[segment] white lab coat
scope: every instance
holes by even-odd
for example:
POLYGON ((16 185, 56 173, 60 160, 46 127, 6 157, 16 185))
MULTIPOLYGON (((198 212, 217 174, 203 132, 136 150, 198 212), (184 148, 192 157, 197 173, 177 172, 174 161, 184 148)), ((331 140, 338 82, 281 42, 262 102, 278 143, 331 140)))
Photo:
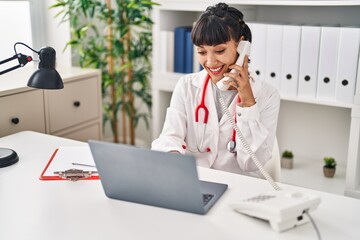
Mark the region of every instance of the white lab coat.
MULTIPOLYGON (((152 150, 164 151, 166 152, 174 150, 183 153, 195 154, 183 149, 184 144, 189 149, 195 150, 201 143, 203 122, 203 111, 200 111, 199 118, 199 125, 195 121, 195 109, 199 104, 201 99, 202 91, 207 72, 203 69, 201 72, 186 75, 180 78, 174 90, 169 108, 167 109, 165 122, 159 138, 155 139, 152 144, 152 150)), ((251 84, 256 104, 249 108, 237 106, 237 98, 236 96, 228 108, 233 118, 236 110, 236 115, 237 125, 248 142, 259 161, 263 164, 270 159, 275 138, 280 101, 280 97, 278 91, 273 87, 266 83, 259 80, 252 73, 251 84)), ((248 153, 243 146, 240 140, 236 137, 237 147, 237 154, 231 153, 227 150, 227 145, 232 136, 232 126, 225 113, 219 123, 217 114, 210 79, 205 96, 205 104, 209 110, 209 117, 205 133, 203 139, 202 150, 210 147, 210 152, 200 153, 195 153, 198 165, 204 167, 212 168, 245 175, 258 176, 257 170, 248 153)))

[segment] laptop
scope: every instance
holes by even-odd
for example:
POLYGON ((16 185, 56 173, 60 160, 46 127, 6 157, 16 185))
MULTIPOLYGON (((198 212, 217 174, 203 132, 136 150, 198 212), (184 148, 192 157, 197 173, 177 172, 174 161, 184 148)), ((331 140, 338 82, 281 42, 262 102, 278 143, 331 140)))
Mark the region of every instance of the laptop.
POLYGON ((165 208, 199 214, 206 214, 209 210, 220 198, 227 188, 226 184, 202 181, 198 179, 195 156, 185 155, 155 151, 148 149, 138 148, 133 146, 93 140, 89 140, 89 144, 105 194, 108 198, 165 208))

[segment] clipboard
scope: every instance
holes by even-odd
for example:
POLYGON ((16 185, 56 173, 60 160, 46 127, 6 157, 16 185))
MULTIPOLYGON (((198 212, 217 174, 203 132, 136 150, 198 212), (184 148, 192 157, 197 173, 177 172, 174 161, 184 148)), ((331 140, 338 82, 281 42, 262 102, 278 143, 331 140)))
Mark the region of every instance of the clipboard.
POLYGON ((69 180, 73 181, 82 180, 98 180, 99 178, 91 152, 89 146, 85 145, 86 146, 62 146, 57 148, 53 153, 41 174, 39 178, 41 180, 69 180))

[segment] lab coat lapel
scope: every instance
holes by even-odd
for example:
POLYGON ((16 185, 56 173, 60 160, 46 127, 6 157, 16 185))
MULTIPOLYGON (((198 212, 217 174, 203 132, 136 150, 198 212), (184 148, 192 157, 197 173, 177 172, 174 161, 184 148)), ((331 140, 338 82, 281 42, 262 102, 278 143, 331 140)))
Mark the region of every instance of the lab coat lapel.
POLYGON ((209 110, 209 119, 207 129, 207 135, 205 135, 209 138, 210 148, 210 149, 214 149, 213 150, 208 159, 210 168, 212 166, 215 160, 217 153, 219 138, 219 125, 216 107, 214 99, 214 94, 211 80, 210 78, 209 86, 208 84, 205 100, 209 110))
MULTIPOLYGON (((206 70, 202 70, 199 74, 193 75, 195 76, 192 82, 193 85, 201 90, 202 90, 204 83, 205 80, 207 76, 207 74, 206 70)), ((200 96, 199 96, 200 99, 202 97, 200 96)), ((201 93, 199 94, 201 95, 201 93)))
POLYGON ((209 115, 211 115, 211 117, 209 117, 208 127, 211 129, 214 129, 214 131, 218 132, 219 126, 218 120, 216 107, 214 99, 214 94, 211 79, 210 80, 209 84, 207 88, 205 100, 209 110, 209 115))

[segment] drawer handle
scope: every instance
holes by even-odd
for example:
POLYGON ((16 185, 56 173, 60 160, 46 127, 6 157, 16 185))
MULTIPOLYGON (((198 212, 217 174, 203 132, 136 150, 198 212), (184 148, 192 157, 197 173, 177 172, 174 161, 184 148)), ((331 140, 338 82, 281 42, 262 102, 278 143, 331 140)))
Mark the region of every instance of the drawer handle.
POLYGON ((72 104, 76 107, 79 107, 80 105, 80 101, 76 101, 72 104))
POLYGON ((12 123, 14 124, 18 124, 19 122, 19 118, 17 117, 13 117, 11 120, 12 123))

